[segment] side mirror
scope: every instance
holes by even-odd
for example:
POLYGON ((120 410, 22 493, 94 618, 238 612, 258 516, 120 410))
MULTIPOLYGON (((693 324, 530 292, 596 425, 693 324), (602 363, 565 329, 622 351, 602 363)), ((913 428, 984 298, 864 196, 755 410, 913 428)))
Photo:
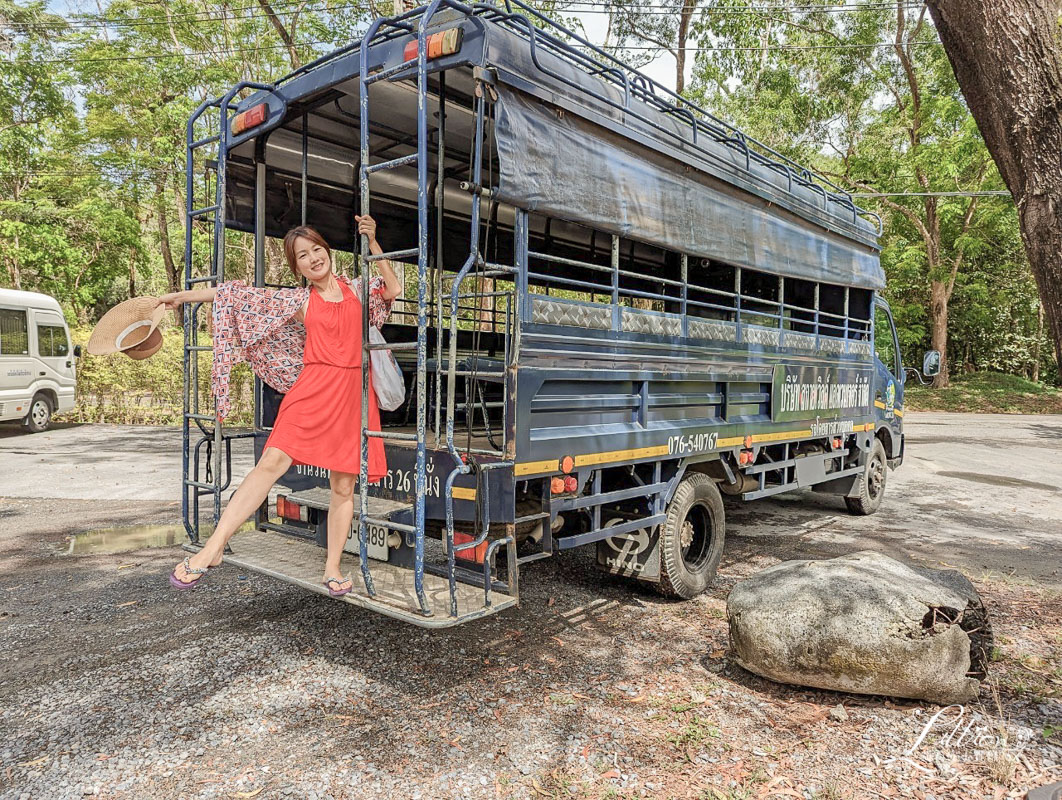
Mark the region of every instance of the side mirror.
POLYGON ((932 377, 938 375, 941 369, 941 352, 934 350, 930 350, 925 353, 923 363, 922 373, 927 377, 932 377))
POLYGON ((82 354, 82 348, 79 344, 74 346, 73 350, 73 354, 75 358, 81 358, 82 354))

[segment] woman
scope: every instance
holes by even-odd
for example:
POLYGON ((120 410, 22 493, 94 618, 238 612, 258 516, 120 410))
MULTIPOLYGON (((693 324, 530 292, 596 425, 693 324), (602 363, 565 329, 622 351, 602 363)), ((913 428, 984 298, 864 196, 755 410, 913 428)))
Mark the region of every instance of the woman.
MULTIPOLYGON (((331 495, 327 523, 327 554, 322 582, 333 598, 351 592, 353 582, 342 575, 340 561, 353 516, 353 491, 361 461, 362 308, 356 284, 333 272, 330 247, 314 229, 304 226, 289 231, 284 240, 285 256, 293 273, 306 279, 311 286, 304 289, 269 290, 229 281, 219 287, 179 292, 159 297, 159 303, 175 309, 183 303, 213 302, 215 364, 211 375, 219 420, 228 412, 228 371, 235 360, 248 359, 258 375, 285 394, 261 458, 231 498, 213 534, 198 553, 183 560, 170 575, 170 583, 179 590, 193 587, 210 568, 220 564, 225 546, 237 529, 265 501, 272 486, 295 463, 330 469, 331 495), (291 320, 305 324, 304 351, 302 332, 291 320)), ((378 261, 381 277, 372 279, 368 308, 371 323, 380 328, 401 288, 389 261, 378 261)), ((369 442, 369 481, 377 482, 386 471, 382 440, 373 437, 369 442)), ((369 215, 356 217, 359 233, 367 236, 372 254, 383 253, 375 237, 376 224, 369 215)), ((379 430, 379 412, 370 380, 369 428, 379 430)))

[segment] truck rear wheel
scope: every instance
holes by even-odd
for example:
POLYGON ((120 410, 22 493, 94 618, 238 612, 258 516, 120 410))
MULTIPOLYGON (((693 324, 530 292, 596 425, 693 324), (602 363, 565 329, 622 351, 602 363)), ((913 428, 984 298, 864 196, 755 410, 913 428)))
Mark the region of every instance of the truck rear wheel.
POLYGON ((668 596, 689 599, 703 592, 713 581, 723 552, 725 532, 725 517, 720 493, 713 480, 704 474, 690 472, 681 481, 667 510, 667 518, 662 527, 659 541, 660 555, 660 574, 659 591, 668 596))
POLYGON ((46 395, 38 393, 32 399, 29 411, 22 421, 24 429, 32 433, 42 432, 48 428, 53 411, 51 403, 46 395))
POLYGON ((845 503, 849 512, 854 515, 864 516, 872 514, 877 511, 881 504, 887 483, 887 460, 884 447, 880 439, 875 438, 861 477, 857 485, 858 494, 853 497, 845 497, 845 503))

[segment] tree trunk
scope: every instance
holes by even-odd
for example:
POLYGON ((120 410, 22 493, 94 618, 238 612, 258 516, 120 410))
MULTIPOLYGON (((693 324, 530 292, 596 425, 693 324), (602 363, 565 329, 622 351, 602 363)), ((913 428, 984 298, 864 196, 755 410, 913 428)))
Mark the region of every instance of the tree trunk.
POLYGON ((1031 379, 1034 383, 1038 383, 1040 375, 1041 345, 1044 329, 1044 311, 1043 306, 1041 303, 1038 308, 1038 322, 1032 357, 1032 366, 1031 379))
POLYGON ((1001 174, 1017 204, 1023 240, 1053 340, 1056 360, 1062 366, 1062 153, 1062 49, 1059 42, 1059 20, 1062 9, 1059 0, 1013 0, 1003 3, 980 0, 928 0, 935 25, 967 102, 1001 174))
POLYGON ((19 247, 19 238, 18 233, 14 233, 14 254, 9 262, 10 268, 10 276, 13 288, 17 290, 21 290, 21 276, 18 257, 19 247))
MULTIPOLYGON (((181 277, 171 251, 166 204, 164 177, 160 176, 156 179, 156 207, 161 249, 170 293, 181 290, 181 277)), ((175 320, 178 327, 183 327, 184 313, 183 307, 178 307, 175 312, 175 320)))
POLYGON ((128 292, 130 298, 136 297, 136 253, 135 249, 131 248, 130 253, 129 269, 128 292))
POLYGON ((291 65, 293 70, 298 69, 301 65, 292 37, 287 30, 267 0, 259 0, 259 4, 265 12, 273 26, 287 48, 291 65))
POLYGON ((691 20, 696 7, 696 0, 685 0, 680 11, 680 16, 677 37, 676 62, 676 94, 682 94, 685 83, 686 48, 688 39, 691 20))
POLYGON ((941 353, 941 363, 940 372, 933 378, 933 388, 946 388, 949 383, 949 360, 947 356, 949 311, 948 307, 949 299, 946 284, 940 281, 932 280, 931 285, 930 313, 931 321, 931 347, 941 353))

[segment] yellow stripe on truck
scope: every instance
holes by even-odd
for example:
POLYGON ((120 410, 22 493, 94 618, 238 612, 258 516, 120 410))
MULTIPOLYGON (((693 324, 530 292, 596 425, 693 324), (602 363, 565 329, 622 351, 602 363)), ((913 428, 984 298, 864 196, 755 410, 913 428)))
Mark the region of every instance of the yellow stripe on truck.
MULTIPOLYGON (((573 456, 575 467, 583 467, 669 455, 669 450, 667 444, 647 447, 586 454, 573 456)), ((518 477, 553 473, 560 471, 560 459, 518 463, 514 467, 514 475, 518 477)), ((751 443, 757 444, 812 437, 812 431, 808 429, 795 430, 751 435, 751 443)), ((716 450, 744 445, 746 436, 719 438, 716 444, 716 450)), ((854 426, 852 430, 873 430, 873 423, 869 423, 864 426, 854 426)))
POLYGON ((516 463, 514 467, 514 475, 519 476, 556 472, 560 470, 559 459, 556 458, 543 461, 516 463))
POLYGON ((475 500, 476 496, 476 488, 470 488, 453 486, 452 489, 452 495, 454 499, 469 500, 475 500))
POLYGON ((647 447, 582 455, 574 457, 575 466, 591 466, 618 461, 625 461, 670 454, 667 444, 647 447))

